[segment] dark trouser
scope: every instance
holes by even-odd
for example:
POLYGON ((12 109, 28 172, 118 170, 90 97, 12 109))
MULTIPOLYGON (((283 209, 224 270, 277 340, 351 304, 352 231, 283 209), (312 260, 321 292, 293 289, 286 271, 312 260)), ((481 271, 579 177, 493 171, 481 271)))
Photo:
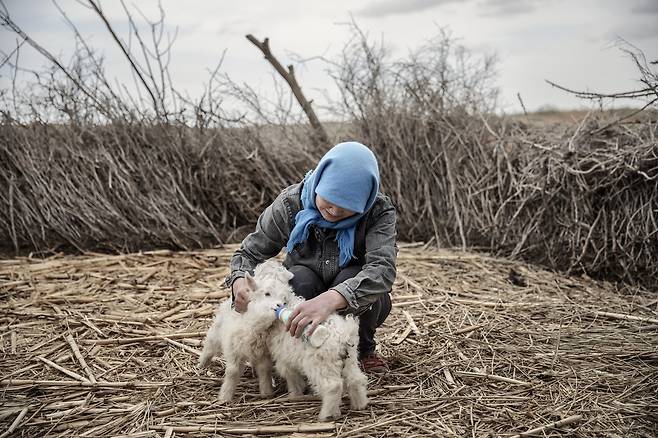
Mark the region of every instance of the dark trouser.
MULTIPOLYGON (((313 298, 333 287, 358 274, 361 270, 362 266, 349 266, 340 271, 331 283, 326 285, 319 276, 308 267, 299 265, 294 265, 288 269, 294 276, 291 281, 292 287, 296 294, 308 300, 313 298)), ((376 344, 374 338, 376 328, 382 324, 391 311, 391 301, 389 292, 382 295, 364 311, 359 313, 359 344, 358 349, 360 357, 367 353, 374 352, 376 344)))

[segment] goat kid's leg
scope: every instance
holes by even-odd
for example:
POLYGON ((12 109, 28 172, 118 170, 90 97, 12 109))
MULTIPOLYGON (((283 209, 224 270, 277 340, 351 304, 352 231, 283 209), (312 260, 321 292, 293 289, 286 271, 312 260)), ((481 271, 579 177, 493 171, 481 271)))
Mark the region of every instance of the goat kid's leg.
POLYGON ((223 382, 219 394, 219 400, 222 402, 229 402, 232 400, 243 369, 243 365, 239 359, 234 357, 226 357, 226 365, 223 382))
POLYGON ((354 410, 361 410, 365 408, 369 401, 367 395, 367 378, 364 373, 360 369, 356 360, 354 357, 348 357, 343 370, 343 376, 347 389, 350 400, 350 407, 354 410))
POLYGON ((329 419, 335 419, 341 417, 341 412, 340 407, 343 387, 341 378, 333 378, 331 379, 327 379, 324 383, 319 386, 319 390, 322 400, 322 404, 319 416, 319 420, 322 421, 329 419))
POLYGON ((212 358, 220 353, 221 349, 221 338, 217 332, 216 334, 216 327, 214 324, 209 330, 204 340, 203 345, 203 349, 199 359, 198 366, 199 368, 203 368, 209 364, 212 358))
POLYGON ((293 370, 286 379, 288 390, 292 396, 299 396, 303 395, 306 388, 306 382, 304 376, 296 370, 293 370))
POLYGON ((264 356, 254 360, 254 366, 256 373, 258 377, 259 385, 259 391, 261 396, 270 396, 273 394, 272 377, 272 360, 268 357, 264 356))
POLYGON ((285 378, 287 385, 288 392, 293 396, 298 396, 303 395, 306 385, 305 379, 303 375, 294 367, 278 363, 277 365, 277 369, 280 375, 285 378))
POLYGON ((319 421, 338 418, 341 416, 340 406, 343 388, 343 381, 339 372, 333 372, 337 370, 315 369, 308 376, 312 384, 316 389, 320 396, 322 401, 321 409, 319 415, 319 421))

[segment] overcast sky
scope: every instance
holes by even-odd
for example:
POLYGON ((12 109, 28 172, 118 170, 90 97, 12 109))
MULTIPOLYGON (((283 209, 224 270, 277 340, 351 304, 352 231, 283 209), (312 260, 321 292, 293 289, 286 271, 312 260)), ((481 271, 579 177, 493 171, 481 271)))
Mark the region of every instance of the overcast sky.
MULTIPOLYGON (((579 108, 587 104, 549 86, 544 80, 549 79, 570 88, 612 92, 638 87, 638 74, 633 64, 618 48, 616 40, 623 38, 644 51, 649 60, 658 59, 658 0, 380 0, 358 1, 339 0, 310 2, 299 0, 258 1, 162 0, 169 31, 179 30, 172 54, 171 72, 176 87, 194 96, 199 94, 202 84, 225 50, 224 72, 261 90, 272 88, 272 68, 243 36, 251 32, 259 38, 270 37, 272 50, 284 64, 299 58, 312 58, 297 70, 299 80, 309 98, 321 103, 323 90, 333 94, 333 83, 326 73, 322 61, 311 59, 320 55, 330 58, 338 53, 348 39, 347 23, 351 15, 359 26, 372 37, 381 38, 391 47, 394 55, 404 55, 437 34, 437 28, 446 27, 465 46, 479 53, 497 54, 499 61, 497 68, 501 108, 508 113, 521 112, 516 95, 520 93, 529 111, 548 106, 564 109, 579 108)), ((74 48, 72 33, 50 0, 5 0, 5 4, 15 22, 39 43, 67 62, 74 48)), ((75 0, 60 0, 59 4, 95 48, 105 53, 108 76, 132 83, 126 64, 96 15, 75 0)), ((101 4, 123 38, 127 38, 126 18, 118 1, 102 0, 101 4)), ((46 64, 39 54, 24 45, 20 54, 23 65, 33 67, 46 64)), ((153 18, 157 17, 157 2, 149 0, 127 1, 128 8, 139 7, 144 14, 153 18)), ((7 54, 16 44, 16 36, 4 31, 0 35, 0 48, 7 54)), ((8 87, 7 66, 0 69, 0 86, 8 87)))

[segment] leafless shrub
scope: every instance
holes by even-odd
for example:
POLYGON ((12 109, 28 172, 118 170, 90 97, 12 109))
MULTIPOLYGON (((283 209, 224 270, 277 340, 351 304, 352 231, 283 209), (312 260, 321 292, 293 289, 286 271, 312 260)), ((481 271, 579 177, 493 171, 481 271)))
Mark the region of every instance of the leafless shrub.
POLYGON ((620 49, 630 58, 637 69, 639 77, 640 88, 627 91, 607 93, 586 91, 573 90, 557 84, 551 81, 547 81, 550 85, 582 99, 591 100, 598 100, 602 107, 605 100, 626 100, 639 101, 644 103, 640 108, 608 123, 597 130, 601 131, 619 122, 633 117, 646 109, 658 106, 658 71, 649 64, 658 65, 658 60, 649 62, 644 54, 641 50, 624 40, 619 40, 620 49))
POLYGON ((490 134, 480 116, 495 108, 496 90, 492 83, 494 59, 490 57, 476 58, 443 31, 435 38, 403 60, 391 60, 383 43, 373 43, 354 25, 353 39, 347 44, 340 62, 336 63, 333 74, 342 92, 342 108, 354 125, 353 135, 373 147, 381 157, 386 191, 396 200, 401 213, 398 226, 402 235, 411 240, 426 240, 432 238, 441 245, 460 245, 465 247, 469 244, 465 231, 468 226, 462 219, 464 205, 458 205, 454 178, 455 173, 468 172, 476 176, 485 170, 478 167, 491 161, 490 151, 482 148, 482 144, 490 134), (453 234, 455 223, 459 233, 453 234))
MULTIPOLYGON (((259 114, 246 104, 252 118, 225 111, 221 105, 226 98, 244 98, 249 89, 237 85, 219 73, 220 62, 210 74, 205 91, 197 100, 183 95, 173 87, 168 67, 171 39, 165 39, 163 10, 157 21, 147 21, 150 41, 143 34, 130 11, 124 6, 131 36, 127 44, 118 36, 97 2, 88 2, 123 51, 135 74, 135 89, 108 79, 101 58, 87 44, 73 23, 69 22, 76 39, 77 49, 70 63, 61 62, 20 29, 5 10, 0 12, 0 23, 42 53, 51 64, 44 72, 30 72, 32 79, 27 86, 4 95, 0 105, 3 116, 0 132, 0 184, 8 189, 0 192, 0 227, 3 243, 18 251, 25 249, 45 251, 63 246, 80 249, 99 248, 127 251, 160 246, 186 248, 217 244, 232 237, 242 227, 253 223, 263 207, 278 193, 279 188, 295 181, 312 165, 302 140, 304 130, 257 124, 259 114)), ((19 72, 18 51, 6 57, 6 68, 19 72)), ((285 114, 276 114, 280 125, 290 121, 285 114)))
POLYGON ((402 61, 390 61, 384 45, 372 43, 355 28, 355 39, 348 44, 341 62, 334 64, 334 75, 343 93, 340 107, 353 123, 349 137, 358 138, 375 149, 381 160, 384 188, 396 202, 399 211, 398 230, 404 240, 432 241, 441 246, 476 247, 541 263, 556 269, 633 281, 643 280, 646 285, 655 287, 654 279, 658 271, 658 199, 658 148, 655 137, 656 124, 650 120, 636 126, 610 125, 605 118, 588 117, 578 126, 553 134, 546 128, 528 128, 492 115, 495 104, 495 90, 492 85, 494 62, 492 58, 475 59, 444 34, 402 61))

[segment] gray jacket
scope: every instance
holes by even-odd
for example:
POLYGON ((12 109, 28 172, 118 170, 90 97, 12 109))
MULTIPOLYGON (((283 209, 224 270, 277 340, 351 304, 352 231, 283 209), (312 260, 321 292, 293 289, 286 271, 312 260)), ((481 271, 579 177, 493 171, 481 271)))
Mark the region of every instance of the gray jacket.
MULTIPOLYGON (((346 299, 351 313, 360 313, 377 299, 379 295, 390 292, 396 275, 396 214, 395 209, 389 198, 380 193, 371 208, 357 225, 354 251, 355 259, 352 263, 361 265, 362 269, 357 275, 334 287, 346 299)), ((278 254, 286 245, 295 223, 295 216, 302 208, 300 196, 302 184, 298 183, 283 190, 271 205, 266 208, 259 218, 255 230, 244 239, 240 247, 233 256, 230 263, 231 273, 226 279, 226 284, 229 288, 237 278, 244 277, 246 271, 252 272, 258 264, 278 254)), ((303 265, 309 267, 328 284, 341 270, 338 264, 339 252, 334 230, 327 230, 312 226, 307 241, 297 245, 290 253, 286 254, 284 266, 303 265)))

